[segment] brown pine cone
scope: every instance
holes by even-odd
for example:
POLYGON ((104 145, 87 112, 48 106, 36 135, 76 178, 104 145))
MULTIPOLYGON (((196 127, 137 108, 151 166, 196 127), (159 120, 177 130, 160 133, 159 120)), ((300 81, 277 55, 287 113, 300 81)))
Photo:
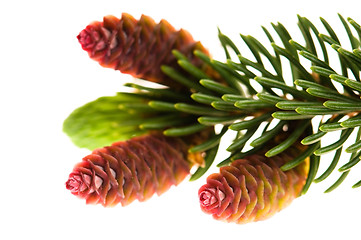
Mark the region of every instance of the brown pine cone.
POLYGON ((144 201, 148 199, 155 193, 159 195, 165 192, 173 185, 178 185, 189 173, 192 164, 188 161, 188 150, 189 146, 180 138, 176 138, 166 137, 160 134, 152 134, 133 138, 127 141, 114 143, 110 146, 94 150, 91 154, 83 158, 83 160, 75 166, 66 183, 66 188, 79 197, 86 199, 86 203, 97 204, 101 204, 104 206, 113 206, 120 203, 124 206, 135 200, 144 201))
POLYGON ((216 219, 240 224, 255 221, 263 220, 270 217, 290 204, 300 193, 306 181, 308 170, 308 160, 295 168, 284 172, 280 168, 282 165, 291 160, 300 153, 300 150, 294 148, 270 158, 265 157, 264 154, 258 154, 246 157, 243 159, 236 160, 229 165, 220 168, 220 173, 211 174, 207 179, 207 183, 199 189, 199 196, 201 208, 204 212, 212 215, 216 219))
POLYGON ((104 17, 103 22, 94 22, 87 26, 77 37, 84 50, 86 50, 91 58, 97 61, 104 67, 112 68, 131 75, 135 77, 169 86, 180 86, 175 82, 163 73, 160 69, 161 65, 167 65, 178 69, 177 60, 170 51, 175 49, 179 51, 187 57, 196 66, 200 67, 204 64, 192 54, 194 50, 200 50, 208 55, 208 51, 204 48, 200 42, 194 41, 190 33, 182 29, 177 31, 167 21, 163 20, 157 24, 152 18, 142 15, 138 21, 130 15, 123 13, 121 19, 111 16, 104 17))

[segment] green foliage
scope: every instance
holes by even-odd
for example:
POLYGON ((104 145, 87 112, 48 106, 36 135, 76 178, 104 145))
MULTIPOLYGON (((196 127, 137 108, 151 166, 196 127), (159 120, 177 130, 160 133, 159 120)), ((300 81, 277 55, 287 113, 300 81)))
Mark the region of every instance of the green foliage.
MULTIPOLYGON (((361 86, 360 79, 361 59, 360 50, 361 30, 360 25, 350 18, 346 20, 339 14, 341 22, 344 27, 351 46, 351 50, 341 46, 341 42, 332 27, 321 17, 321 22, 325 28, 326 32, 322 33, 306 18, 298 16, 298 25, 303 36, 302 40, 292 38, 282 24, 271 24, 282 44, 277 43, 276 39, 264 26, 263 29, 275 54, 271 54, 258 40, 250 36, 241 35, 242 39, 253 55, 254 60, 246 58, 231 40, 219 31, 220 40, 224 48, 229 66, 243 76, 237 81, 251 83, 256 80, 263 88, 258 94, 254 95, 254 89, 245 84, 242 86, 247 89, 246 99, 242 98, 236 106, 246 108, 248 102, 248 108, 260 106, 260 109, 266 109, 267 105, 262 105, 261 102, 270 104, 276 108, 269 108, 266 114, 271 113, 271 118, 265 117, 265 123, 277 119, 282 120, 273 128, 264 130, 262 135, 250 141, 250 146, 255 148, 262 144, 270 144, 274 137, 283 131, 284 126, 288 127, 288 138, 268 151, 265 156, 273 156, 285 150, 296 141, 309 146, 300 156, 283 166, 282 170, 287 170, 299 165, 306 157, 311 156, 311 167, 308 179, 303 194, 307 191, 312 182, 319 182, 327 178, 333 171, 340 160, 341 150, 355 128, 360 129, 361 123, 359 114, 361 105, 360 96, 361 86), (333 160, 325 172, 316 178, 317 170, 321 160, 319 156, 331 152, 335 152, 333 160), (331 143, 323 143, 322 139, 327 133, 340 131, 340 137, 331 143), (291 83, 284 81, 290 77, 283 75, 288 64, 281 64, 281 59, 288 61, 293 81, 291 83), (331 66, 329 57, 333 55, 339 57, 339 66, 331 66), (231 50, 238 56, 238 63, 231 59, 231 50), (315 116, 322 116, 320 122, 310 122, 315 116), (317 131, 304 131, 313 124, 319 124, 312 127, 317 131), (308 61, 311 67, 305 67, 304 60, 308 61), (303 131, 308 133, 300 139, 303 131), (266 67, 265 60, 268 61, 270 67, 266 67), (357 37, 353 33, 353 29, 357 33, 357 37)), ((325 191, 330 192, 340 185, 354 166, 360 161, 361 149, 360 133, 356 135, 355 143, 346 147, 346 152, 352 153, 350 160, 339 168, 340 178, 325 191)), ((229 128, 236 131, 247 130, 245 136, 252 130, 252 123, 260 117, 254 119, 232 124, 229 128)), ((230 157, 220 164, 226 164, 237 156, 243 156, 238 152, 232 152, 230 157)), ((353 186, 360 187, 360 181, 353 186)), ((243 152, 254 152, 253 149, 243 152)), ((240 140, 236 139, 234 144, 240 140)), ((331 59, 333 64, 335 59, 331 59)))

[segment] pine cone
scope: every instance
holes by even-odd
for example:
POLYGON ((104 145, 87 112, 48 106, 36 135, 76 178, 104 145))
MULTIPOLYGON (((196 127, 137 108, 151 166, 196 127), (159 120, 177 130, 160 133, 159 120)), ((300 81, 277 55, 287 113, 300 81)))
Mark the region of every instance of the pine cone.
POLYGON ((133 138, 127 141, 114 143, 110 146, 94 150, 91 154, 87 156, 79 163, 75 166, 66 183, 66 188, 79 197, 86 199, 87 203, 97 204, 99 203, 105 206, 113 206, 120 203, 124 206, 135 200, 144 201, 148 199, 155 193, 159 195, 165 192, 173 185, 178 185, 190 172, 191 165, 187 158, 188 150, 187 144, 179 138, 166 137, 160 134, 152 134, 133 138))
POLYGON ((193 54, 193 50, 199 50, 207 54, 209 53, 200 42, 194 41, 191 35, 183 29, 176 31, 167 21, 163 20, 156 24, 152 18, 142 15, 139 21, 135 19, 129 14, 123 14, 121 19, 111 16, 104 17, 103 22, 94 22, 87 26, 77 37, 84 50, 86 50, 91 58, 97 61, 104 67, 112 68, 131 75, 135 77, 169 86, 173 86, 178 85, 161 71, 161 65, 167 65, 176 68, 178 67, 176 59, 171 52, 174 49, 178 50, 191 60, 194 65, 199 66, 203 64, 200 59, 196 58, 193 54))
POLYGON ((308 169, 308 160, 293 169, 283 172, 280 168, 283 164, 293 159, 298 151, 292 150, 267 159, 263 154, 258 154, 246 157, 243 159, 236 160, 229 165, 220 168, 220 173, 214 173, 207 178, 207 183, 199 189, 199 196, 201 208, 205 213, 212 214, 215 219, 230 222, 235 222, 240 224, 255 221, 263 220, 270 217, 291 203, 294 198, 298 197, 306 181, 308 169))

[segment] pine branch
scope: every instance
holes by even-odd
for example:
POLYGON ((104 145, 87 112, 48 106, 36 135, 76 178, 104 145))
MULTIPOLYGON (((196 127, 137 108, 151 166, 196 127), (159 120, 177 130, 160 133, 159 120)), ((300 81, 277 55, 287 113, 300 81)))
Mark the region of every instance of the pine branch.
MULTIPOLYGON (((214 162, 223 138, 229 133, 234 133, 234 141, 224 148, 229 152, 216 166, 222 166, 219 176, 225 179, 222 186, 232 185, 236 172, 224 173, 230 169, 244 171, 245 165, 251 169, 251 164, 242 165, 240 159, 251 159, 255 156, 260 159, 276 161, 277 167, 269 166, 276 172, 293 173, 301 164, 310 167, 303 175, 302 188, 297 188, 297 195, 306 193, 313 182, 319 183, 338 171, 341 176, 324 192, 330 192, 339 186, 361 160, 361 84, 360 80, 361 62, 361 26, 352 19, 339 16, 352 49, 345 48, 331 25, 325 19, 319 18, 324 29, 319 29, 307 18, 298 15, 298 26, 303 39, 293 39, 290 33, 281 23, 271 24, 273 32, 262 26, 269 43, 264 45, 251 35, 239 34, 251 56, 247 56, 233 41, 219 30, 218 35, 227 59, 223 62, 212 59, 204 48, 183 30, 177 31, 164 21, 158 24, 145 15, 138 21, 125 14, 122 19, 106 16, 103 23, 97 22, 84 30, 79 36, 83 49, 103 65, 163 85, 155 88, 131 83, 124 84, 133 92, 121 93, 111 97, 102 97, 75 110, 64 122, 64 130, 77 146, 92 149, 108 145, 116 141, 127 140, 141 134, 150 135, 154 133, 186 142, 188 154, 194 158, 199 157, 198 168, 189 179, 197 180, 207 172, 214 162), (319 176, 318 169, 322 155, 333 152, 333 159, 326 170, 319 176), (327 143, 323 141, 330 132, 339 133, 338 137, 327 143), (352 154, 347 162, 343 162, 342 151, 352 154), (353 132, 357 133, 353 143, 346 145, 353 132), (121 55, 126 45, 133 54, 121 55), (122 31, 129 31, 129 38, 120 38, 122 31), (338 56, 338 66, 329 58, 333 55, 338 56), (279 156, 287 156, 285 163, 279 156), (221 125, 222 131, 215 130, 221 125), (146 60, 152 62, 148 67, 146 60), (320 117, 319 122, 313 120, 320 117)), ((258 163, 257 171, 248 170, 266 184, 275 184, 271 178, 262 176, 268 167, 258 163)), ((263 190, 252 185, 252 181, 248 179, 246 183, 261 196, 263 190)), ((202 195, 203 204, 208 207, 209 199, 202 195)), ((360 181, 353 185, 354 188, 361 186, 360 181)), ((220 214, 229 214, 220 209, 220 214)))

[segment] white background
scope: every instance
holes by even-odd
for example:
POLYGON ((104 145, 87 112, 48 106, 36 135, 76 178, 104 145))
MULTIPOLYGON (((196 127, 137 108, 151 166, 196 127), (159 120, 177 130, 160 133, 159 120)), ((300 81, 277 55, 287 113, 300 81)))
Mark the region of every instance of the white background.
MULTIPOLYGON (((340 188, 328 195, 322 192, 338 178, 337 172, 324 182, 312 185, 308 194, 294 201, 292 205, 269 220, 245 225, 228 224, 214 220, 200 211, 197 196, 198 188, 205 183, 205 178, 192 182, 185 181, 160 197, 155 197, 144 203, 135 202, 126 207, 105 208, 86 204, 72 195, 65 187, 65 182, 74 165, 90 152, 76 148, 62 131, 62 122, 73 109, 100 96, 111 95, 120 90, 123 83, 133 79, 112 70, 102 68, 95 62, 90 60, 77 41, 76 36, 92 20, 102 20, 103 16, 111 14, 120 17, 122 12, 128 12, 138 19, 143 12, 157 21, 164 18, 177 28, 184 28, 191 32, 196 40, 201 40, 217 60, 224 60, 223 51, 217 39, 217 26, 237 43, 241 42, 239 33, 252 35, 261 38, 263 43, 269 43, 264 39, 261 24, 271 30, 270 22, 282 22, 292 35, 299 36, 297 25, 297 14, 307 17, 317 25, 322 33, 326 33, 317 17, 322 16, 332 24, 339 35, 345 35, 336 13, 351 17, 361 24, 360 11, 361 5, 359 1, 255 1, 124 1, 120 0, 114 1, 37 1, 28 1, 3 1, 0 5, 0 85, 0 134, 1 148, 0 239, 194 239, 360 239, 359 233, 361 209, 360 203, 361 189, 351 189, 352 185, 361 178, 359 165, 354 169, 340 188)), ((326 156, 319 172, 332 160, 326 156)), ((222 153, 217 160, 222 160, 222 153)))

